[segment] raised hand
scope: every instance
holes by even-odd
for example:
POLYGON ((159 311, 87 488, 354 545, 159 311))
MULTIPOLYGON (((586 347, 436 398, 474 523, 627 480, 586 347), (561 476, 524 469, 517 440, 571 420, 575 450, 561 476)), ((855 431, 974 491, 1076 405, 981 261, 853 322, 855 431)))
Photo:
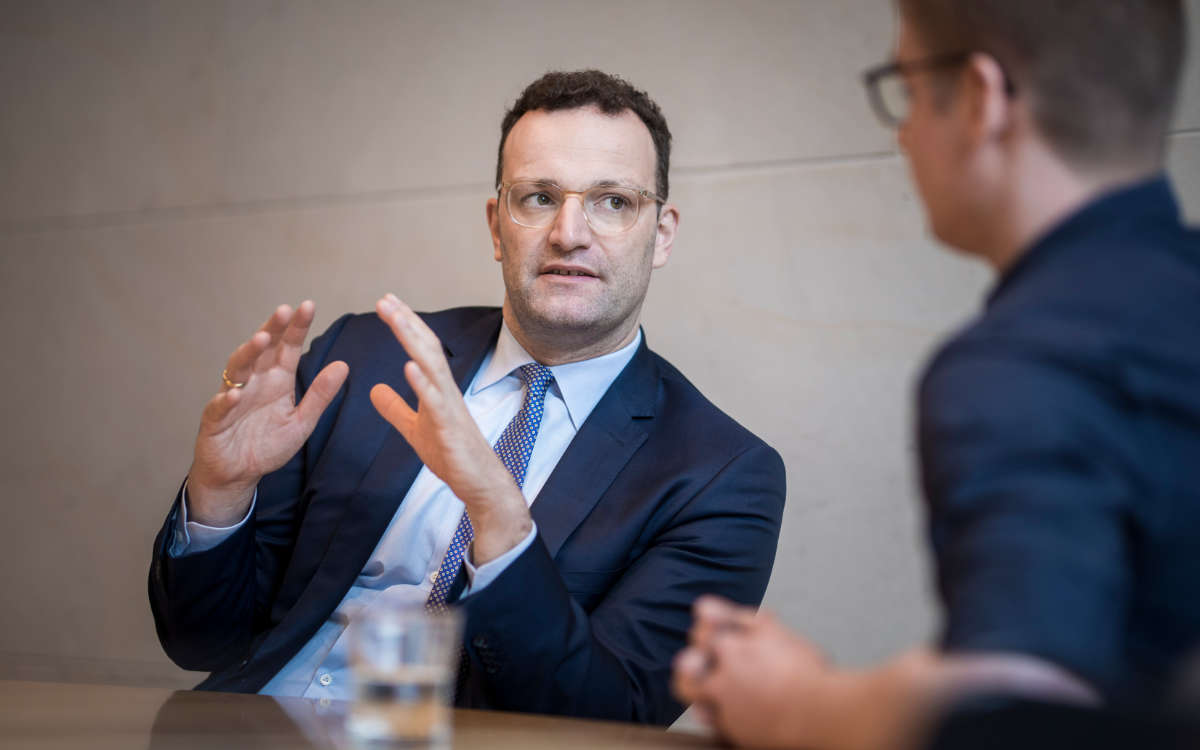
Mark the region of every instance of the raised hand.
POLYGON ((209 401, 203 412, 188 480, 188 518, 212 526, 227 526, 237 522, 245 514, 260 478, 282 466, 298 451, 348 376, 348 366, 342 361, 331 362, 317 374, 299 404, 295 403, 295 380, 302 347, 315 313, 314 302, 305 300, 295 311, 288 304, 279 306, 258 331, 236 349, 226 363, 224 388, 209 401))
POLYGON ((473 560, 480 565, 508 551, 527 536, 532 524, 524 498, 512 477, 482 434, 468 410, 446 360, 440 340, 408 306, 390 294, 377 302, 377 313, 391 328, 411 359, 404 367, 405 376, 418 398, 418 407, 415 411, 386 384, 377 384, 371 391, 372 404, 405 438, 428 468, 441 478, 466 506, 475 530, 473 560))

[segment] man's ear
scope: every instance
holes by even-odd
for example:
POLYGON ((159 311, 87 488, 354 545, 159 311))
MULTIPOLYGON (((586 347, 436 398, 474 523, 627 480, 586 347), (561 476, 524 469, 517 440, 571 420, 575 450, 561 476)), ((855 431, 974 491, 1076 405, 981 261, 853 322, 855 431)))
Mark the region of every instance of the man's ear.
POLYGON ((656 232, 652 267, 657 269, 666 264, 672 250, 679 222, 679 211, 673 204, 664 204, 659 214, 656 232))
POLYGON ((485 209, 486 217, 493 243, 494 249, 494 260, 499 261, 502 259, 501 244, 499 229, 500 218, 499 216, 498 197, 493 197, 488 199, 485 209))
POLYGON ((985 142, 1004 138, 1008 135, 1013 123, 1013 102, 1006 73, 994 57, 985 53, 974 53, 968 58, 963 75, 965 89, 964 96, 970 136, 975 145, 981 145, 985 142))

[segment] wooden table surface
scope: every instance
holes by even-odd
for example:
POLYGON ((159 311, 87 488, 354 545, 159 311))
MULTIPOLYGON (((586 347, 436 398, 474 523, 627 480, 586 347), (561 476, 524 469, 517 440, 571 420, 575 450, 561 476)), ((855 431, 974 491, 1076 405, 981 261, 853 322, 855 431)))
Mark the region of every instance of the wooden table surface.
MULTIPOLYGON (((350 747, 340 729, 346 703, 297 698, 279 699, 264 696, 101 685, 0 681, 0 747, 54 750, 60 748, 104 748, 199 749, 350 747)), ((698 734, 620 723, 498 712, 455 709, 453 747, 462 748, 518 749, 571 748, 638 750, 645 748, 718 748, 716 741, 698 734)))

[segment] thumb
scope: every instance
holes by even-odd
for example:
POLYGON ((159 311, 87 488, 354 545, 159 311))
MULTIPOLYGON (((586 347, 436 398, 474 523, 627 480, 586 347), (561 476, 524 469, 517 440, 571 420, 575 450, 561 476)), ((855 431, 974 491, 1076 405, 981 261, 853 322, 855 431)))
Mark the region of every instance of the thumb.
POLYGON ((297 406, 297 414, 306 434, 311 433, 320 417, 340 390, 349 373, 348 365, 341 361, 335 361, 323 368, 314 379, 301 401, 297 406))
POLYGON ((373 405, 382 417, 395 427, 411 444, 413 441, 412 437, 415 430, 416 413, 390 386, 381 383, 375 385, 370 392, 370 398, 373 405))

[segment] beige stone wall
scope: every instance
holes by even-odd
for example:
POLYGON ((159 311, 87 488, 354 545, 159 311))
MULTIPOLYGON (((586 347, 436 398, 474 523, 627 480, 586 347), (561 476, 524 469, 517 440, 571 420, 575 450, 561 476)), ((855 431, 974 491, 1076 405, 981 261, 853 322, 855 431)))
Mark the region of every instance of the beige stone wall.
MULTIPOLYGON (((422 309, 500 301, 501 287, 484 223, 500 115, 525 83, 547 69, 595 66, 622 74, 657 97, 677 135, 672 196, 683 216, 674 258, 653 281, 645 315, 647 338, 713 399, 781 450, 789 469, 788 508, 768 604, 846 663, 870 661, 934 632, 935 620, 922 548, 910 429, 912 385, 922 359, 942 336, 975 310, 989 274, 932 244, 890 133, 876 125, 859 84, 858 72, 888 55, 893 20, 885 0, 406 2, 57 2, 28 0, 0 6, 0 326, 3 417, 0 421, 0 597, 0 676, 188 685, 198 679, 169 665, 155 639, 144 587, 151 542, 188 463, 198 415, 228 354, 279 302, 317 299, 319 328, 344 310, 366 310, 389 289, 422 309)), ((1172 141, 1171 168, 1191 217, 1200 217, 1200 64, 1193 61, 1172 141)), ((1200 39, 1200 3, 1192 0, 1192 36, 1200 39)))

